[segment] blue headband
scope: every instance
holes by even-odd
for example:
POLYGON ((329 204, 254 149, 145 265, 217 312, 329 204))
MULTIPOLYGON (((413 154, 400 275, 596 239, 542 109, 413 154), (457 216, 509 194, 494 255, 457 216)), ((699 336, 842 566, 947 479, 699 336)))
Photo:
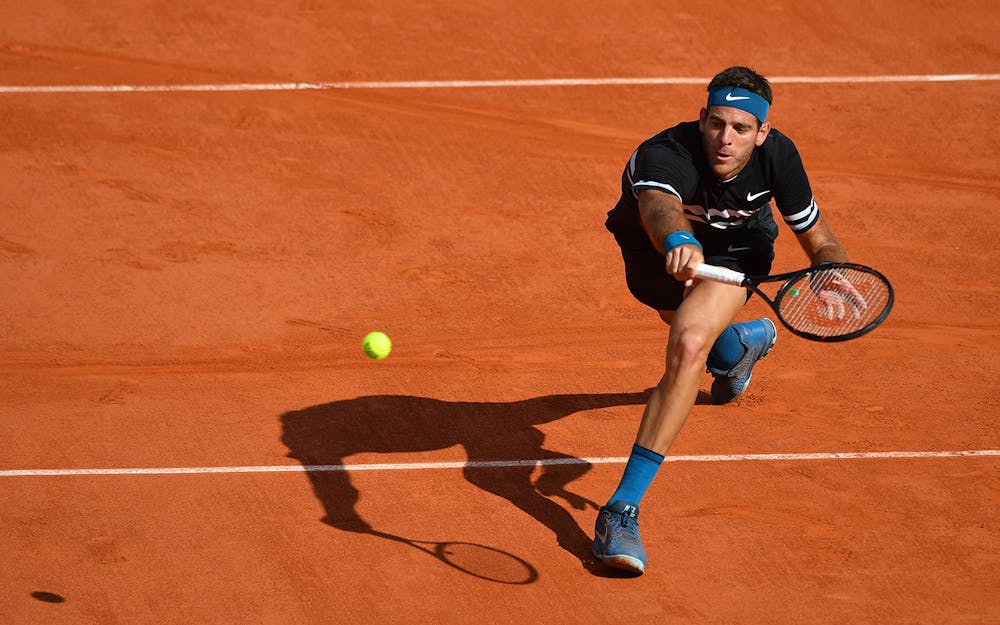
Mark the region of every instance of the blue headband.
POLYGON ((709 92, 707 106, 727 106, 745 111, 755 116, 761 123, 765 122, 769 108, 768 102, 762 97, 746 89, 729 87, 722 87, 709 92))

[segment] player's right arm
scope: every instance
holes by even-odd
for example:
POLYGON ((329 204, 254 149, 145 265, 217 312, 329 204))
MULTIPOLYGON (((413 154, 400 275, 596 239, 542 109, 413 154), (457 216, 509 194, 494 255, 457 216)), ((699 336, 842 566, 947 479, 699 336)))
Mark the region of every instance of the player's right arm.
POLYGON ((667 237, 673 233, 681 231, 691 233, 690 223, 684 213, 683 205, 679 198, 669 193, 652 189, 638 190, 639 213, 644 227, 654 247, 665 254, 665 270, 679 280, 688 281, 695 277, 695 268, 704 261, 701 248, 694 243, 679 245, 664 252, 664 243, 667 237))

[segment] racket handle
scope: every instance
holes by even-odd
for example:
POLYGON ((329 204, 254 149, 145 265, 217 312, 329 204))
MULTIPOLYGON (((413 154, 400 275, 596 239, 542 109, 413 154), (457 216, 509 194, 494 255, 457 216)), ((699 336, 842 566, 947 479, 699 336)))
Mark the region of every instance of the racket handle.
POLYGON ((736 286, 743 286, 746 275, 728 268, 704 264, 700 264, 695 271, 696 278, 707 279, 736 286))

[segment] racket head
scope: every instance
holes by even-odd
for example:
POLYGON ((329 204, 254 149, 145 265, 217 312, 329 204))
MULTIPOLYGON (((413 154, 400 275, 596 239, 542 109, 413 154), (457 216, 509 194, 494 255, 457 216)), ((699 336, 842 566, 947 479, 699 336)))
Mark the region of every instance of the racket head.
POLYGON ((775 295, 772 306, 783 325, 796 335, 807 339, 824 342, 844 341, 860 337, 872 331, 886 319, 894 303, 894 290, 889 280, 881 273, 867 266, 850 263, 826 263, 790 274, 775 295))

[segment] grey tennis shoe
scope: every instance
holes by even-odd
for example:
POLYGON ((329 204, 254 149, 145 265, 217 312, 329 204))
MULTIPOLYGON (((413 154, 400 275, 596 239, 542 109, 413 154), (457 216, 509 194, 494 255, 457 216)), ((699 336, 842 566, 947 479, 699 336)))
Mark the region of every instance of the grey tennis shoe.
POLYGON ((636 506, 620 501, 616 501, 600 509, 595 525, 595 537, 593 545, 593 554, 606 565, 618 569, 638 574, 644 573, 647 560, 647 556, 639 535, 638 510, 636 506))
POLYGON ((730 403, 744 393, 751 379, 753 366, 768 354, 776 342, 777 330, 773 322, 765 317, 746 322, 732 324, 740 343, 746 348, 743 356, 728 372, 708 367, 708 371, 715 377, 710 391, 715 404, 730 403))

